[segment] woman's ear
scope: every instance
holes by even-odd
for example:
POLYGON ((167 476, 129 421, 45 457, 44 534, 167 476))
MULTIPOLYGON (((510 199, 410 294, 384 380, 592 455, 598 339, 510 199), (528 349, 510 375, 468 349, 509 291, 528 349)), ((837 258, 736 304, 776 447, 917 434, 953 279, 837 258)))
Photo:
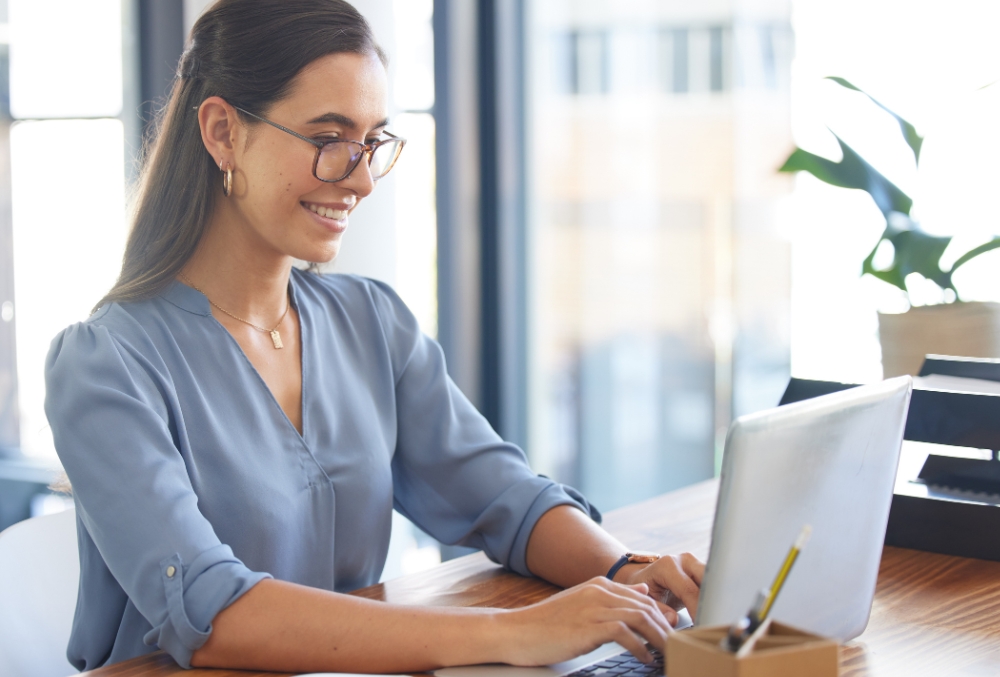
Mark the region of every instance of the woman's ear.
POLYGON ((204 100, 199 107, 198 117, 202 139, 207 151, 214 159, 216 165, 235 164, 233 154, 237 133, 238 120, 236 111, 230 104, 220 97, 214 95, 204 100))

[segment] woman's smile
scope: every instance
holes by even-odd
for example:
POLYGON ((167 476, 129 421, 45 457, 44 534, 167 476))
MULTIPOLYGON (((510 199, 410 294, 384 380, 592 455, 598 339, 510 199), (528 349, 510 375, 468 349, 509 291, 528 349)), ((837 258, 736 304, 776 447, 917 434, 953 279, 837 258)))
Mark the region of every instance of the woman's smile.
POLYGON ((326 228, 339 233, 345 231, 348 225, 348 214, 357 202, 353 200, 349 202, 323 203, 301 201, 300 205, 309 212, 314 219, 326 228))

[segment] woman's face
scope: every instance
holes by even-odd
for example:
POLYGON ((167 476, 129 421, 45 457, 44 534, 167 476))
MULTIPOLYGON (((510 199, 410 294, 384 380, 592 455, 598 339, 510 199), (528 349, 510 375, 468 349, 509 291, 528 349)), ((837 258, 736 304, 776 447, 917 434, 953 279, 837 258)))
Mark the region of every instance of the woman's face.
MULTIPOLYGON (((316 147, 270 125, 260 122, 249 127, 241 125, 233 146, 234 187, 223 208, 236 210, 239 222, 249 228, 248 235, 279 254, 313 262, 331 261, 338 254, 341 238, 348 225, 348 215, 374 188, 367 161, 362 161, 347 178, 335 183, 321 182, 312 173, 316 147)), ((387 123, 387 81, 384 67, 375 55, 337 53, 317 59, 297 75, 287 96, 262 114, 268 119, 307 137, 319 140, 341 138, 363 142, 377 139, 387 123)))

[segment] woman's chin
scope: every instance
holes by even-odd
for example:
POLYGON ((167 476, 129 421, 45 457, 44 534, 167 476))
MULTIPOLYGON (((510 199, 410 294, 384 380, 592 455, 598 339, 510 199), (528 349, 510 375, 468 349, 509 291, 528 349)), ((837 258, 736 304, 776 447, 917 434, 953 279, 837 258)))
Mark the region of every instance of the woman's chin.
POLYGON ((333 241, 329 241, 307 247, 297 247, 286 253, 291 257, 310 264, 316 264, 321 265, 330 263, 338 256, 340 249, 340 237, 333 241))

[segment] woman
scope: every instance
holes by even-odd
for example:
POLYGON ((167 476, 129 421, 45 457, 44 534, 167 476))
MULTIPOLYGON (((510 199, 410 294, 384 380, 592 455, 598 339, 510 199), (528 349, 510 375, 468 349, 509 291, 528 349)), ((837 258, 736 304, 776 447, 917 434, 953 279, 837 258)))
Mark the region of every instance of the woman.
POLYGON ((527 665, 567 659, 614 639, 648 661, 645 641, 661 647, 677 614, 662 602, 669 593, 693 609, 703 566, 689 555, 623 565, 604 579, 626 549, 592 522, 586 501, 573 491, 531 473, 520 450, 501 441, 447 377, 440 347, 421 334, 413 317, 389 287, 363 278, 300 272, 292 261, 326 262, 336 257, 350 213, 394 162, 403 144, 387 131, 385 59, 363 18, 343 0, 221 0, 198 20, 147 160, 120 279, 88 321, 72 326, 55 339, 47 365, 47 414, 77 503, 81 559, 80 597, 68 653, 73 664, 85 670, 162 648, 181 664, 295 671, 417 671, 445 665, 498 661, 527 665), (393 505, 438 539, 479 547, 509 569, 572 588, 544 602, 519 610, 401 608, 341 594, 376 581, 385 561, 393 505))

